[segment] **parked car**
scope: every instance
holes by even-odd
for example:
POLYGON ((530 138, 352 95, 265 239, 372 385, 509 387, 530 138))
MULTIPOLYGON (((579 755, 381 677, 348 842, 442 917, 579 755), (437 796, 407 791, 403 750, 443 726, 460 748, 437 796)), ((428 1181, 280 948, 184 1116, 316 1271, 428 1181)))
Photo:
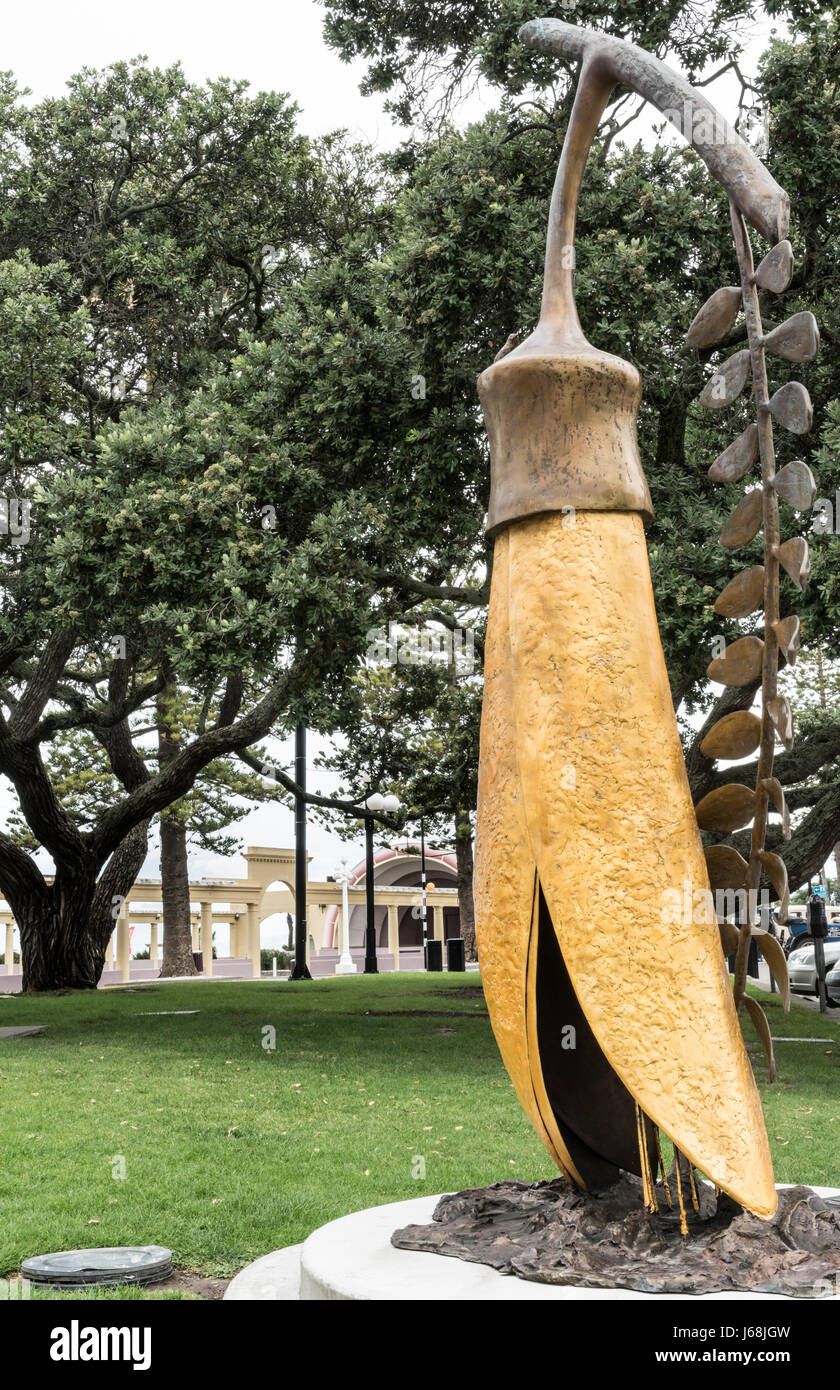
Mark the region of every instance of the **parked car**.
MULTIPOLYGON (((805 918, 793 913, 787 919, 787 938, 783 946, 785 955, 789 958, 793 952, 813 944, 813 939, 810 934, 805 918)), ((840 941, 840 920, 835 919, 828 922, 828 934, 826 939, 830 941, 840 941)))
MULTIPOLYGON (((810 942, 808 946, 793 951, 787 960, 791 992, 804 994, 817 994, 818 990, 814 944, 810 942)), ((840 941, 824 941, 824 949, 827 975, 840 961, 840 941)))
POLYGON ((812 942, 805 919, 794 916, 790 916, 786 924, 787 932, 783 947, 786 956, 790 957, 791 953, 812 942))
POLYGON ((828 999, 832 1001, 836 1005, 840 1006, 840 961, 833 969, 826 972, 826 991, 828 999))

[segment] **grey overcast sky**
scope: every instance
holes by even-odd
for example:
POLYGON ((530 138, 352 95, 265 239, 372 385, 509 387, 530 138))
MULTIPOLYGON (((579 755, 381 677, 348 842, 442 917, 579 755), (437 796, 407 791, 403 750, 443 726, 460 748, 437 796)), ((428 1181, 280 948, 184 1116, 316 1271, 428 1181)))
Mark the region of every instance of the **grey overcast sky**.
MULTIPOLYGON (((363 64, 342 64, 321 38, 323 10, 314 0, 225 0, 144 0, 137 6, 118 0, 39 0, 35 3, 5 6, 0 65, 13 71, 20 85, 32 89, 32 99, 61 94, 68 77, 83 66, 96 67, 142 54, 161 67, 180 59, 189 78, 198 82, 218 76, 245 77, 256 90, 288 91, 301 108, 300 125, 313 136, 342 126, 380 148, 391 147, 401 138, 376 97, 362 97, 358 90, 363 64)), ((293 813, 281 806, 265 806, 245 816, 238 828, 246 844, 280 846, 293 844, 293 813)), ((347 846, 316 824, 311 827, 309 841, 314 876, 332 873, 342 857, 361 858, 363 843, 347 846)), ((191 853, 192 875, 242 874, 245 865, 195 851, 191 853)), ((726 77, 708 91, 727 118, 734 119, 738 87, 726 77)), ((756 25, 743 62, 746 73, 751 72, 770 25, 756 25)), ((7 786, 0 779, 0 823, 13 803, 7 786)), ((158 874, 158 847, 153 842, 143 874, 158 874)), ((275 755, 282 766, 291 763, 292 740, 278 746, 275 755)), ((461 115, 480 115, 483 102, 479 93, 461 115)), ((313 772, 309 784, 327 793, 331 787, 313 772)), ((642 119, 636 130, 649 137, 650 121, 642 119)))
POLYGON ((36 4, 8 6, 3 21, 1 67, 13 70, 21 84, 31 88, 34 98, 60 94, 69 75, 84 66, 101 67, 115 60, 145 54, 154 65, 165 66, 180 60, 189 78, 199 82, 221 76, 246 77, 255 89, 291 92, 302 110, 301 125, 308 133, 319 134, 338 127, 349 127, 375 144, 393 143, 394 134, 377 98, 364 98, 357 92, 362 65, 344 65, 321 41, 322 9, 311 0, 225 0, 144 0, 136 5, 110 0, 36 0, 36 4))

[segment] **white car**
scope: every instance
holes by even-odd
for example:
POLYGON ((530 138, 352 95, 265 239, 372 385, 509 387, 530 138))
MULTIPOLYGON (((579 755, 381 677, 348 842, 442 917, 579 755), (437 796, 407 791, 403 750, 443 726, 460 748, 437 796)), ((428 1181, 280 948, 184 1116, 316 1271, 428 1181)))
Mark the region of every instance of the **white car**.
POLYGON ((826 976, 826 991, 828 998, 836 1004, 840 1005, 840 961, 831 971, 827 971, 826 976))
MULTIPOLYGON (((814 944, 793 950, 788 959, 788 968, 791 992, 814 995, 818 993, 815 953, 814 944)), ((824 946, 827 978, 832 968, 840 963, 840 941, 826 939, 824 946)))

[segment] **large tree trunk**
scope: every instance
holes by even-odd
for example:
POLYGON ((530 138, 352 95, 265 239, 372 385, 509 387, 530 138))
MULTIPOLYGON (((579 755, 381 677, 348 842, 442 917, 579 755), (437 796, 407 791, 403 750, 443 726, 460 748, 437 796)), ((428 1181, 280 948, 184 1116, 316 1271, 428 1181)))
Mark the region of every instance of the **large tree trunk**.
POLYGON ((112 856, 98 879, 94 863, 58 867, 53 885, 36 882, 33 876, 7 886, 5 893, 20 931, 23 992, 69 989, 96 989, 104 966, 106 951, 121 905, 137 875, 146 853, 148 822, 143 822, 132 830, 112 856))
POLYGON ((59 870, 53 886, 45 885, 43 891, 16 894, 12 906, 20 933, 22 970, 22 990, 28 992, 67 989, 95 989, 102 971, 108 936, 91 930, 91 913, 96 885, 94 874, 81 872, 70 875, 59 870))
POLYGON ((163 922, 163 947, 160 976, 192 976, 198 973, 193 959, 186 829, 177 818, 163 813, 160 819, 163 922))
MULTIPOLYGON (((177 976, 194 976, 198 973, 193 957, 186 830, 177 802, 160 813, 163 925, 163 949, 160 975, 164 977, 177 976)), ((174 685, 169 684, 158 698, 159 764, 161 771, 174 760, 181 748, 175 708, 177 695, 174 685)))
POLYGON ((473 849, 472 830, 469 812, 461 809, 455 816, 457 879, 461 931, 461 935, 465 943, 465 954, 468 961, 473 962, 477 960, 473 887, 473 849))

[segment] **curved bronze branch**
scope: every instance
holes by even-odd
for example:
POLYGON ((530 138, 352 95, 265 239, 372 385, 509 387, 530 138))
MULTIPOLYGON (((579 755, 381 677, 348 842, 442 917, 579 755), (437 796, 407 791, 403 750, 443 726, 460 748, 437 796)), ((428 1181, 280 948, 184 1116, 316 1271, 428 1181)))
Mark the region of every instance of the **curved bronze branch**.
MULTIPOLYGON (((552 19, 537 19, 522 26, 518 36, 526 47, 584 61, 584 70, 596 62, 603 81, 611 78, 611 87, 620 84, 640 94, 675 124, 727 193, 738 210, 772 245, 786 237, 789 223, 789 197, 739 135, 701 93, 659 59, 631 43, 552 19)), ((581 81, 578 97, 585 84, 581 81)))
POLYGON ((574 258, 571 251, 574 241, 578 197, 583 173, 591 145, 615 83, 615 78, 597 53, 584 60, 554 185, 549 215, 541 321, 552 324, 559 336, 577 340, 583 337, 574 299, 574 258))
POLYGON ((635 436, 635 415, 641 390, 638 374, 631 365, 591 347, 584 337, 574 301, 574 238, 578 197, 588 153, 612 90, 619 83, 641 94, 674 121, 729 194, 731 204, 771 239, 783 238, 789 215, 789 198, 744 142, 704 96, 658 59, 631 44, 554 20, 540 20, 525 24, 519 34, 524 45, 582 60, 581 72, 551 199, 540 322, 533 333, 480 377, 479 387, 491 446, 492 472, 488 530, 490 534, 522 517, 565 508, 638 511, 648 520, 653 509, 639 459, 635 436), (621 435, 621 447, 590 448, 597 426, 590 415, 606 411, 621 435), (539 417, 556 424, 548 442, 535 446, 528 423, 539 417))

